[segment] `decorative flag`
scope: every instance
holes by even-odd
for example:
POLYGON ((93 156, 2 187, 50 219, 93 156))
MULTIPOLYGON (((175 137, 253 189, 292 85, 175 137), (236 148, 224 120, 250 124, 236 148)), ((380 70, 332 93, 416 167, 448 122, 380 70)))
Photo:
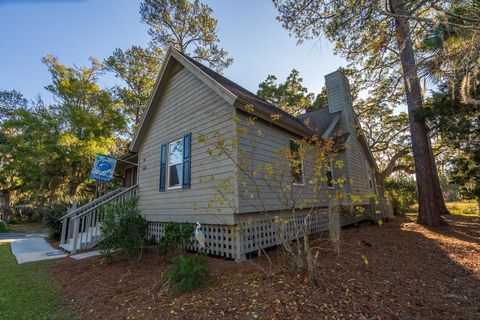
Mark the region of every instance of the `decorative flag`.
POLYGON ((103 182, 111 182, 114 173, 116 162, 116 158, 107 155, 97 154, 94 165, 91 172, 90 177, 92 179, 103 182))

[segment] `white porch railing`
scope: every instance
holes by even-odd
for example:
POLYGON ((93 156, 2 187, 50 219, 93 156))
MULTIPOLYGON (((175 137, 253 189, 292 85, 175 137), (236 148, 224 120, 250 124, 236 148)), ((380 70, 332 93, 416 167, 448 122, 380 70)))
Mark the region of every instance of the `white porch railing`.
POLYGON ((61 218, 62 222, 62 230, 60 242, 60 247, 67 252, 74 253, 78 250, 90 248, 96 245, 101 239, 101 233, 100 226, 103 219, 103 209, 104 205, 123 203, 132 198, 136 197, 137 193, 137 185, 126 188, 122 187, 114 190, 96 199, 91 202, 68 213, 61 218))

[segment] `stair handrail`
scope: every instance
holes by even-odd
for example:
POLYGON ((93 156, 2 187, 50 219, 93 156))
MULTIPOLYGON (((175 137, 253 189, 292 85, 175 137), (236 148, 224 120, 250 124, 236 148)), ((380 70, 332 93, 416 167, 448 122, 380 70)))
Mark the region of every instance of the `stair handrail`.
POLYGON ((137 188, 137 184, 134 185, 125 189, 117 194, 116 194, 110 198, 106 201, 99 203, 98 203, 94 206, 82 212, 71 218, 72 221, 80 218, 94 210, 97 209, 102 206, 107 204, 119 197, 127 193, 132 190, 137 188))
POLYGON ((84 205, 69 212, 61 217, 60 220, 62 220, 70 217, 79 213, 84 210, 87 210, 93 207, 94 207, 100 202, 113 196, 117 194, 121 191, 126 189, 123 187, 119 187, 109 192, 104 195, 99 197, 84 205))
MULTIPOLYGON (((133 190, 137 189, 137 184, 132 186, 127 188, 117 188, 118 192, 114 193, 110 192, 108 197, 105 196, 97 199, 99 201, 91 201, 89 209, 87 206, 83 206, 84 210, 76 210, 76 214, 62 219, 62 229, 60 243, 62 245, 67 243, 71 240, 68 239, 73 239, 73 243, 71 253, 75 253, 77 249, 77 244, 79 232, 78 226, 82 223, 80 219, 85 218, 88 222, 91 217, 87 215, 94 214, 95 216, 95 211, 106 205, 127 194, 133 190), (72 232, 71 237, 70 236, 70 232, 72 232)), ((132 193, 127 198, 122 200, 127 200, 136 196, 136 193, 132 193)))

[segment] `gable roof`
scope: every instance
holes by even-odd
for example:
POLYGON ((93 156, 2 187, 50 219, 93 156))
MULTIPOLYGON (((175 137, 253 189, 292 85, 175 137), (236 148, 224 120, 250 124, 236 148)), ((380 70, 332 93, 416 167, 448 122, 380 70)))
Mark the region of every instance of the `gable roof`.
POLYGON ((277 107, 260 98, 251 92, 207 67, 184 54, 170 47, 161 69, 140 124, 134 136, 129 149, 134 152, 138 152, 139 145, 146 131, 149 122, 163 92, 166 86, 169 74, 176 62, 182 65, 218 94, 224 98, 228 103, 240 110, 247 111, 246 105, 253 105, 254 109, 253 114, 259 118, 267 121, 301 136, 309 136, 315 133, 311 129, 304 125, 302 121, 277 107), (280 119, 273 121, 270 116, 276 114, 280 115, 280 119))
POLYGON ((308 129, 301 120, 259 97, 255 94, 232 81, 220 74, 205 66, 197 61, 186 55, 182 53, 180 53, 188 60, 233 94, 242 102, 246 104, 250 104, 257 108, 261 109, 268 113, 273 114, 277 114, 281 116, 281 117, 294 125, 301 127, 307 130, 308 129))
POLYGON ((333 129, 340 119, 340 111, 332 113, 330 113, 328 107, 324 107, 314 111, 300 115, 297 117, 303 121, 308 119, 308 126, 314 130, 315 130, 318 136, 323 138, 327 138, 333 130, 333 129))

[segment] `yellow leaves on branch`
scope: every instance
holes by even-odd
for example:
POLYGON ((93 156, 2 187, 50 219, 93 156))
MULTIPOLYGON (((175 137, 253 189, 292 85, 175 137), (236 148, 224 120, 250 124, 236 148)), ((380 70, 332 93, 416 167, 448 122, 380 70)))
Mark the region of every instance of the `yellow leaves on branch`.
POLYGON ((206 136, 204 134, 200 133, 198 136, 197 141, 200 143, 205 144, 207 140, 206 141, 206 136))
POLYGON ((245 110, 249 113, 253 113, 255 110, 253 105, 249 104, 245 105, 245 110))
POLYGON ((279 114, 272 114, 270 115, 271 119, 271 120, 275 121, 279 121, 281 117, 281 115, 279 114))

